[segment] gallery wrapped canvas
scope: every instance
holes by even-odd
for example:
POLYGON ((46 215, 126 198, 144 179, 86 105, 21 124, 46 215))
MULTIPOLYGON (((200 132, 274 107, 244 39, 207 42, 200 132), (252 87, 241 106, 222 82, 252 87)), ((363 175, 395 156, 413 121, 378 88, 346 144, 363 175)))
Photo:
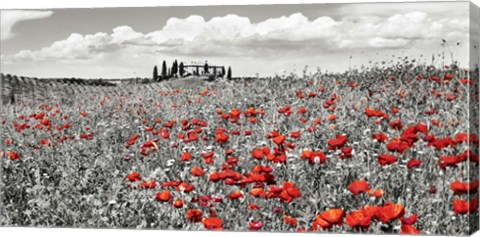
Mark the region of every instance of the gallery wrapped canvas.
POLYGON ((470 2, 423 2, 408 3, 249 5, 69 9, 1 10, 0 225, 22 227, 119 228, 207 231, 244 231, 440 235, 471 235, 479 229, 478 199, 479 174, 479 72, 480 10, 470 2))

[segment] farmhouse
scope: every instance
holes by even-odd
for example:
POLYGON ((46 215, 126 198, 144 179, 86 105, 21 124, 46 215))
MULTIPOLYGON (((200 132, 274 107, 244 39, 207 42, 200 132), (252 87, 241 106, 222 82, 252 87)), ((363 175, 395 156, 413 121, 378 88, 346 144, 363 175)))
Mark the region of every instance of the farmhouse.
POLYGON ((195 75, 199 76, 208 75, 218 77, 223 77, 226 73, 225 68, 224 66, 220 66, 210 65, 206 62, 202 65, 197 63, 193 63, 188 65, 184 65, 184 69, 186 74, 195 75))

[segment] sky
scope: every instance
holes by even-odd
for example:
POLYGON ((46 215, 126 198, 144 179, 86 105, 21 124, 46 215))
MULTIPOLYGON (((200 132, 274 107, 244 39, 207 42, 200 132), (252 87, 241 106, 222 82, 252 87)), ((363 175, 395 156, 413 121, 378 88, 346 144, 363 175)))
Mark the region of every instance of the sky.
POLYGON ((186 63, 207 61, 211 65, 231 66, 234 76, 271 76, 278 74, 301 73, 306 67, 309 72, 318 70, 337 72, 368 65, 372 62, 386 61, 407 56, 423 62, 431 62, 432 54, 447 53, 446 61, 450 62, 450 50, 461 65, 468 66, 469 6, 467 2, 418 3, 319 4, 169 7, 18 10, 1 10, 1 72, 32 77, 128 78, 135 77, 151 77, 154 64, 160 66, 164 59, 169 66, 175 59, 186 63), (448 47, 442 46, 442 39, 446 39, 448 47))

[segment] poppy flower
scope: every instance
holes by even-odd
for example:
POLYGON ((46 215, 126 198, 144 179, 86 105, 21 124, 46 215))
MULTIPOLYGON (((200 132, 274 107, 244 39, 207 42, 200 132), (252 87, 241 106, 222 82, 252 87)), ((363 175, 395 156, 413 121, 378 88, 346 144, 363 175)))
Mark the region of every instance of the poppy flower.
POLYGON ((230 193, 228 196, 228 197, 230 200, 234 200, 243 198, 243 195, 241 191, 237 191, 230 193))
POLYGON ((395 156, 387 154, 381 154, 378 156, 378 160, 381 166, 383 166, 395 163, 398 160, 395 156))
POLYGON ((369 190, 370 190, 370 188, 368 184, 365 180, 355 180, 355 181, 351 183, 348 187, 348 188, 353 195, 355 196, 359 194, 359 193, 366 192, 369 190))
POLYGON ((263 188, 255 188, 251 190, 250 189, 250 193, 249 191, 250 195, 251 195, 257 198, 260 197, 265 197, 267 195, 264 190, 263 188))
POLYGON ((296 131, 292 132, 290 136, 292 137, 290 138, 300 138, 300 132, 299 131, 296 131))
POLYGON ((412 215, 408 217, 401 217, 400 219, 402 224, 405 225, 412 225, 416 223, 417 219, 417 215, 415 214, 412 215))
POLYGON ((249 224, 249 229, 250 231, 257 230, 261 229, 263 227, 263 223, 260 221, 250 221, 249 224))
POLYGON ((403 140, 398 138, 393 138, 387 145, 387 149, 390 151, 394 152, 398 152, 401 154, 403 154, 404 151, 410 148, 410 147, 409 143, 408 143, 403 140))
POLYGON ((342 159, 343 161, 343 159, 352 157, 352 153, 353 149, 352 147, 345 147, 341 148, 341 150, 342 153, 340 155, 340 159, 342 159))
POLYGON ((372 218, 372 216, 366 215, 364 212, 360 211, 352 211, 352 212, 346 215, 346 224, 351 227, 357 229, 361 228, 364 229, 368 229, 370 225, 372 218))
POLYGON ((388 141, 388 136, 386 134, 382 133, 376 133, 378 134, 374 134, 372 135, 372 139, 376 140, 380 143, 384 143, 387 139, 388 141))
POLYGON ((414 159, 410 159, 407 164, 407 168, 410 169, 415 168, 413 167, 421 166, 419 165, 423 162, 420 160, 414 159))
POLYGON ((294 217, 288 215, 284 215, 282 218, 285 224, 291 226, 296 227, 297 225, 297 219, 294 217))
POLYGON ((264 150, 261 148, 257 148, 253 150, 252 153, 252 157, 259 160, 263 159, 264 155, 264 150))
POLYGON ((336 138, 328 140, 327 145, 328 143, 329 149, 330 150, 336 150, 341 148, 345 145, 348 140, 348 138, 349 137, 338 134, 337 133, 336 138))
POLYGON ((192 156, 190 153, 186 152, 184 153, 183 153, 181 157, 181 161, 190 161, 192 156))
POLYGON ((184 201, 180 199, 178 199, 174 202, 173 206, 176 208, 182 208, 184 204, 184 201))
POLYGON ((460 214, 474 213, 478 208, 478 198, 474 198, 470 201, 460 200, 454 200, 453 203, 453 208, 455 213, 460 214))
POLYGON ((273 138, 274 143, 278 145, 279 145, 283 144, 285 140, 285 136, 280 136, 282 135, 278 136, 277 136, 273 138))
POLYGON ((197 167, 193 167, 191 170, 191 174, 194 176, 199 177, 203 176, 205 172, 204 171, 203 169, 197 167))
POLYGON ((419 230, 414 227, 412 226, 414 225, 402 225, 401 228, 400 234, 418 235, 422 234, 421 233, 419 230))
POLYGON ((6 152, 6 153, 11 161, 20 160, 21 160, 21 159, 20 155, 16 152, 6 152))
POLYGON ((214 157, 215 153, 213 152, 202 152, 201 155, 204 160, 205 163, 208 164, 213 164, 214 162, 214 157))
POLYGON ((479 180, 476 180, 470 183, 467 182, 463 183, 461 181, 457 180, 453 182, 452 182, 450 186, 451 190, 455 192, 453 193, 456 195, 460 195, 470 193, 474 193, 478 192, 479 182, 479 180))
POLYGON ((368 107, 366 107, 365 110, 365 114, 369 117, 384 117, 385 115, 382 111, 373 109, 368 107))
POLYGON ((216 217, 208 217, 210 218, 206 218, 202 221, 204 225, 205 229, 210 230, 223 230, 223 221, 220 219, 216 217))
POLYGON ((461 156, 443 156, 439 158, 438 163, 440 169, 446 169, 446 167, 450 167, 454 168, 457 167, 457 164, 465 160, 465 158, 461 156))
POLYGON ((156 182, 152 180, 153 181, 145 181, 140 184, 141 189, 142 188, 149 189, 154 189, 157 185, 157 183, 156 182))
POLYGON ((390 203, 386 203, 386 204, 378 209, 377 216, 382 222, 382 223, 386 223, 393 220, 397 219, 403 216, 405 212, 404 206, 398 204, 390 203))
POLYGON ((179 183, 181 184, 177 186, 176 190, 179 192, 189 193, 195 189, 196 188, 192 185, 190 185, 186 183, 182 182, 183 183, 179 183))
POLYGON ((383 196, 385 192, 381 189, 371 189, 367 191, 367 193, 369 196, 379 198, 383 196))
POLYGON ((298 109, 297 114, 302 114, 307 113, 307 109, 304 107, 302 107, 298 109))
POLYGON ((139 181, 141 180, 141 176, 139 172, 131 172, 127 177, 128 181, 133 182, 139 181))
POLYGON ((398 119, 395 120, 390 123, 390 127, 393 129, 400 130, 404 127, 403 126, 402 122, 398 119))
POLYGON ((248 210, 259 210, 260 209, 259 206, 254 203, 251 203, 250 205, 249 203, 248 210))
POLYGON ((156 195, 156 200, 162 202, 169 202, 173 199, 172 198, 170 191, 164 191, 162 192, 158 192, 156 195))
POLYGON ((315 152, 309 150, 305 150, 301 153, 303 154, 299 157, 302 159, 308 159, 310 165, 319 164, 324 164, 326 161, 326 156, 323 152, 319 151, 315 152))
POLYGON ((186 217, 188 222, 198 222, 202 221, 202 214, 201 210, 197 209, 188 209, 186 213, 186 217))
POLYGON ((296 187, 294 183, 290 182, 284 182, 282 186, 283 191, 281 192, 280 197, 282 201, 290 202, 295 198, 299 198, 302 196, 299 189, 296 187))
POLYGON ((333 225, 337 225, 341 226, 343 222, 343 218, 344 210, 342 209, 330 209, 317 215, 316 219, 313 225, 313 229, 316 231, 320 227, 324 229, 328 229, 329 228, 333 225))

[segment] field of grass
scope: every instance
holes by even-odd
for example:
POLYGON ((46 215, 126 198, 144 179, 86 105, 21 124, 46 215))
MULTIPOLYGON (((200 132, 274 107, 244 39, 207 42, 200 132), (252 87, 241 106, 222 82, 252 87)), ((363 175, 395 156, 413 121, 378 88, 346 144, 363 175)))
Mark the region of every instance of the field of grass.
POLYGON ((121 94, 108 91, 126 89, 115 87, 106 89, 99 93, 54 96, 46 102, 32 99, 13 104, 3 105, 1 109, 2 176, 1 225, 18 226, 183 229, 189 230, 296 231, 428 234, 466 235, 478 230, 478 80, 470 80, 475 73, 449 66, 441 68, 403 64, 340 74, 291 75, 257 79, 207 82, 195 80, 169 81, 162 87, 128 85, 129 93, 121 94))

